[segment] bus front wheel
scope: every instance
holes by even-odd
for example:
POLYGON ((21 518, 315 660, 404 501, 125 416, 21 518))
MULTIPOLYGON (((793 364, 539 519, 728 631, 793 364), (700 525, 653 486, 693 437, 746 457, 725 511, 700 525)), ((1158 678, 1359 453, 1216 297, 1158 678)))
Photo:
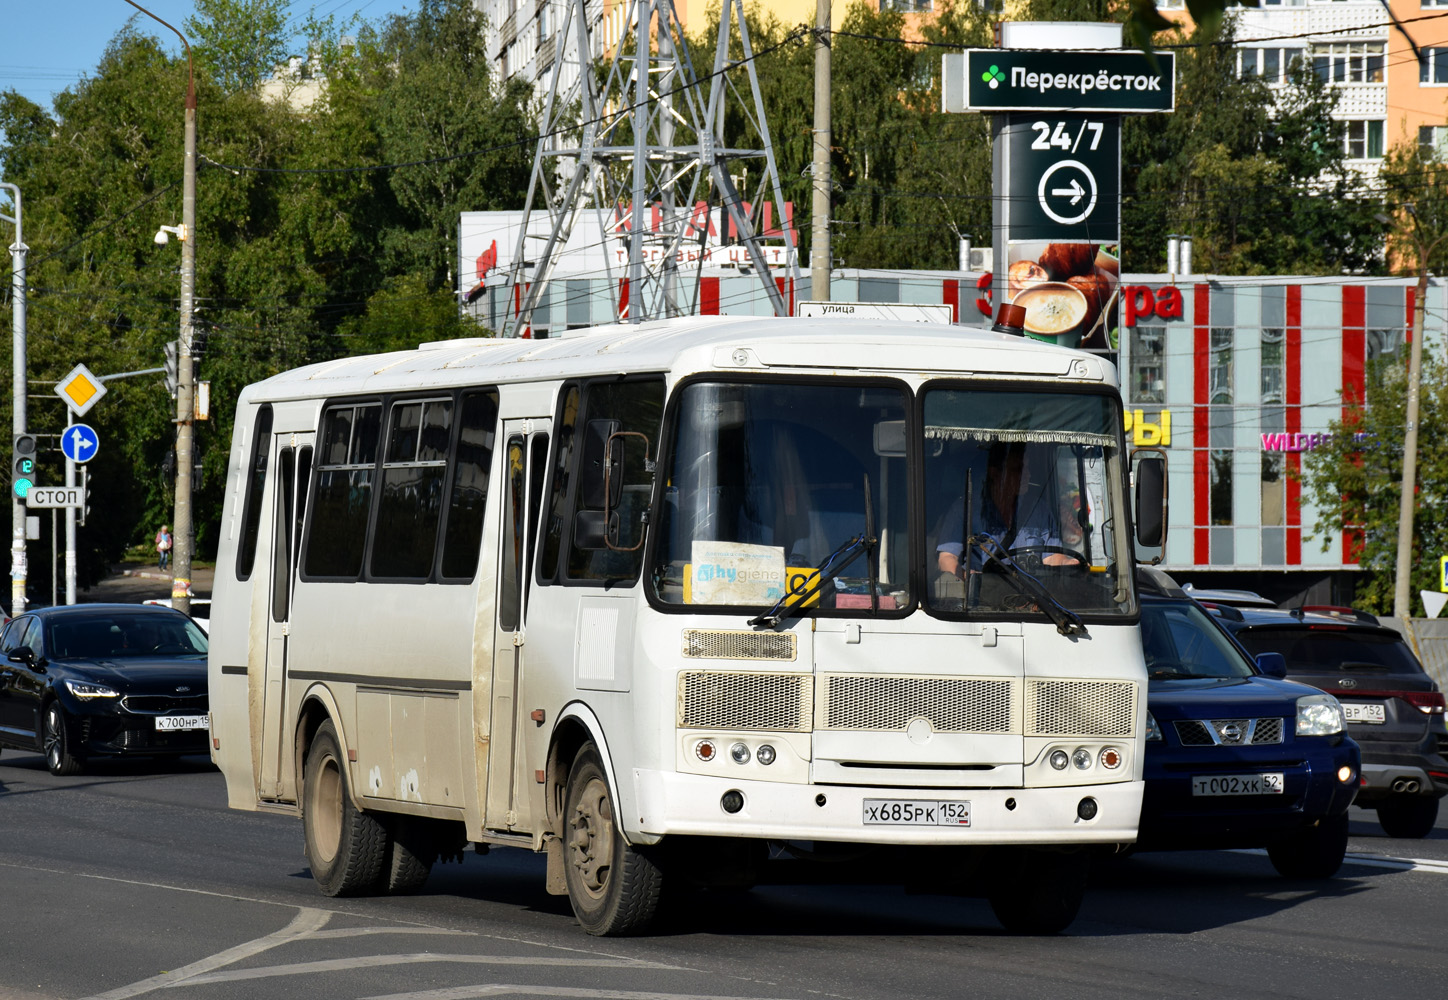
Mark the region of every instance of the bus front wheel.
POLYGON ((1032 935, 1053 935, 1065 930, 1076 917, 1083 899, 1088 875, 1088 860, 1085 854, 1016 848, 1006 850, 996 866, 988 897, 994 914, 1005 929, 1013 934, 1032 935))
POLYGON ((387 856, 388 836, 386 829, 375 817, 356 808, 352 802, 344 757, 332 722, 328 720, 321 725, 308 752, 305 764, 302 814, 306 857, 315 881, 326 896, 360 895, 377 891, 384 876, 383 866, 387 856))
POLYGON ((572 909, 584 930, 596 936, 619 936, 638 932, 647 926, 658 909, 663 879, 661 871, 651 858, 627 842, 617 822, 615 805, 599 755, 592 744, 585 744, 576 756, 569 774, 564 812, 565 878, 572 909))

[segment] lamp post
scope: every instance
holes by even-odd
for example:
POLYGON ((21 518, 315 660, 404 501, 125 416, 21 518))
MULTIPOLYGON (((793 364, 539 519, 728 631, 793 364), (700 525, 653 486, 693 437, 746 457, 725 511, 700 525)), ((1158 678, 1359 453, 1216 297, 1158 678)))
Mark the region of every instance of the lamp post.
MULTIPOLYGON (((23 241, 21 191, 16 185, 0 182, 0 187, 11 193, 14 206, 14 219, 0 212, 0 220, 11 222, 15 225, 15 241, 10 247, 13 265, 13 401, 12 418, 13 440, 27 433, 28 412, 27 403, 26 259, 28 248, 23 241)), ((12 535, 11 558, 12 596, 11 614, 18 615, 24 612, 26 605, 27 556, 26 551, 26 503, 12 493, 12 535)))
POLYGON ((185 139, 182 223, 177 234, 182 244, 180 322, 177 367, 176 416, 176 475, 174 493, 174 534, 172 566, 172 606, 189 615, 189 594, 193 545, 192 484, 194 402, 193 321, 195 257, 196 99, 190 46, 178 30, 132 0, 125 1, 174 32, 181 41, 186 53, 188 65, 188 82, 185 106, 185 139))
POLYGON ((1418 275, 1414 308, 1405 428, 1403 465, 1395 574, 1394 617, 1410 618, 1410 585, 1415 506, 1417 451, 1420 397, 1420 381, 1423 347, 1425 308, 1429 277, 1428 264, 1430 256, 1448 234, 1441 235, 1430 241, 1423 236, 1415 207, 1408 203, 1403 209, 1412 221, 1407 233, 1414 246, 1417 259, 1418 275))

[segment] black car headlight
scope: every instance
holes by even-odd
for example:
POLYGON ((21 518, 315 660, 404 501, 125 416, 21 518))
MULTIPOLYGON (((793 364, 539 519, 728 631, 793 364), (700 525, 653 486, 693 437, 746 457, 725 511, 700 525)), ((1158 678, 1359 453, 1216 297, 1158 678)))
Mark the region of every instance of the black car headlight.
POLYGON ((65 680, 65 686, 72 695, 81 700, 91 700, 101 698, 116 698, 120 696, 119 692, 109 686, 81 681, 65 680))

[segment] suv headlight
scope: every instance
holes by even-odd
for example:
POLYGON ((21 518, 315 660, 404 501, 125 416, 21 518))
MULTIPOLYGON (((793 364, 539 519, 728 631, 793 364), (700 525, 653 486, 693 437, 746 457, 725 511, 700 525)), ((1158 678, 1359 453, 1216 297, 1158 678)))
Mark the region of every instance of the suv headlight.
POLYGON ((1320 736, 1331 735, 1343 732, 1346 726, 1342 709, 1337 699, 1329 694, 1306 695, 1297 699, 1296 734, 1300 736, 1320 736))
POLYGON ((105 685, 69 680, 64 681, 67 688, 73 696, 83 700, 89 700, 99 698, 114 698, 119 697, 119 693, 114 689, 105 685))
POLYGON ((1163 735, 1161 730, 1152 713, 1148 712, 1146 723, 1146 739, 1148 742, 1153 741, 1163 741, 1163 735))

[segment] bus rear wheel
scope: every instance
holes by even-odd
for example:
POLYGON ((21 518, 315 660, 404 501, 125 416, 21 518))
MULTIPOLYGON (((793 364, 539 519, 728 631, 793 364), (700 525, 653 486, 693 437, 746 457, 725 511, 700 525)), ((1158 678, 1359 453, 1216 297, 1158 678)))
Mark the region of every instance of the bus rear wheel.
POLYGON ((995 867, 988 898, 994 914, 1009 933, 1025 935, 1054 935, 1066 929, 1075 919, 1083 899, 1088 875, 1088 859, 1086 854, 1017 848, 1005 850, 995 867))
POLYGON ((376 891, 382 884, 388 844, 388 832, 375 817, 356 808, 352 801, 345 762, 333 723, 328 719, 318 730, 306 758, 302 799, 305 854, 315 881, 326 896, 360 895, 376 891))
POLYGON ((592 744, 585 744, 576 756, 569 774, 564 811, 565 879, 572 908, 584 931, 597 936, 619 936, 640 932, 650 923, 658 908, 663 882, 661 870, 650 857, 627 842, 616 820, 617 811, 599 755, 592 744))

